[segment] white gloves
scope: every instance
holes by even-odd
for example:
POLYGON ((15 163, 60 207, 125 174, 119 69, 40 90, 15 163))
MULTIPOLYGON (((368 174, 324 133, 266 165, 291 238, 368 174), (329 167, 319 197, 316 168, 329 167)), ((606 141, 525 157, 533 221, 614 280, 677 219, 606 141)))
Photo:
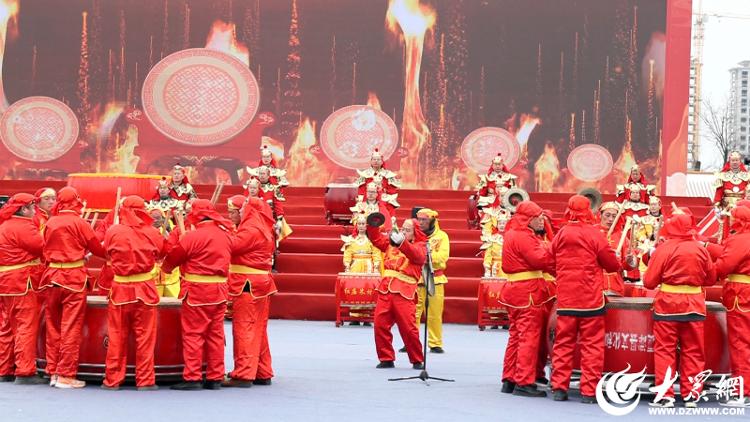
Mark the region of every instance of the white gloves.
POLYGON ((402 233, 398 232, 392 232, 390 235, 390 240, 394 245, 399 246, 402 244, 405 239, 405 237, 402 233))

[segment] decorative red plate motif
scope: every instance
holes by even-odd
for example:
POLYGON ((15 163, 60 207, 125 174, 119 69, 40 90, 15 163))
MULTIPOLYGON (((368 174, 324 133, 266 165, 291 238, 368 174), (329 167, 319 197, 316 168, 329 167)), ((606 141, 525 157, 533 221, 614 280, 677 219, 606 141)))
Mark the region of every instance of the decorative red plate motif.
POLYGON ((575 148, 569 155, 567 161, 567 169, 577 178, 586 182, 596 182, 607 176, 613 170, 613 159, 609 151, 600 145, 594 144, 584 144, 575 148))
POLYGON ((232 56, 215 50, 198 48, 182 50, 167 56, 154 66, 145 79, 142 92, 143 111, 154 126, 167 137, 181 143, 193 146, 211 146, 226 142, 238 134, 250 124, 259 108, 260 94, 258 83, 248 66, 232 56))
POLYGON ((323 151, 330 160, 342 167, 352 169, 361 169, 369 166, 372 152, 377 148, 386 160, 396 151, 399 139, 397 126, 388 115, 380 110, 364 105, 352 105, 337 110, 326 119, 321 127, 320 142, 323 151))
POLYGON ((22 159, 35 162, 47 162, 60 158, 74 146, 78 138, 79 130, 79 125, 76 115, 66 104, 53 98, 38 96, 21 99, 10 106, 2 116, 0 123, 0 136, 4 144, 10 152, 22 159))
POLYGON ((503 128, 495 127, 482 127, 471 132, 464 140, 461 146, 461 158, 467 166, 478 173, 485 173, 491 165, 493 159, 499 152, 503 156, 504 162, 508 169, 512 169, 517 163, 520 158, 520 146, 515 136, 503 128))

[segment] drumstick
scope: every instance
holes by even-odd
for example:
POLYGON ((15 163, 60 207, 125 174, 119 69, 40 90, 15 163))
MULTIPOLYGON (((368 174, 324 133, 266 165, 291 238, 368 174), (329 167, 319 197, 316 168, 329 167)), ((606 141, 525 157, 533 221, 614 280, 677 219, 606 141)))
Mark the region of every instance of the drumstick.
POLYGON ((114 217, 114 224, 119 224, 120 219, 119 216, 120 202, 122 193, 122 189, 118 185, 117 191, 115 208, 114 209, 115 214, 114 217))
POLYGON ((627 220, 616 249, 615 251, 618 256, 620 255, 620 251, 622 248, 626 235, 632 224, 632 220, 631 218, 627 218, 627 220))
POLYGON ((176 221, 177 219, 178 226, 180 233, 180 237, 182 237, 186 232, 185 224, 184 222, 184 218, 179 210, 174 214, 175 216, 176 221))
POLYGON ((624 210, 624 204, 621 204, 618 210, 618 212, 613 222, 608 231, 607 236, 608 240, 610 238, 613 232, 615 227, 618 223, 619 219, 621 216, 624 210))
POLYGON ((98 212, 94 212, 93 217, 90 224, 92 228, 95 228, 97 220, 98 220, 99 213, 98 212))
POLYGON ((82 203, 81 216, 81 217, 85 219, 87 217, 85 213, 86 212, 87 202, 85 199, 82 203))
POLYGON ((222 181, 217 185, 213 196, 211 201, 214 206, 218 201, 221 195, 224 186, 224 182, 222 181))

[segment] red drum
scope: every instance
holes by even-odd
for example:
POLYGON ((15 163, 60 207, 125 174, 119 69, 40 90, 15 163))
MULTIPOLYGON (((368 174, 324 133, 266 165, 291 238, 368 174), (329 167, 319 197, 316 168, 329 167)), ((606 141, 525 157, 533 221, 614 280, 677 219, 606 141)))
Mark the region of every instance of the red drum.
POLYGON ((371 274, 363 273, 339 273, 335 287, 335 297, 337 313, 336 316, 336 326, 338 327, 345 321, 373 322, 374 318, 373 314, 377 298, 377 293, 376 288, 381 279, 380 274, 376 273, 371 274))
POLYGON ((326 188, 324 199, 325 214, 328 224, 349 224, 352 217, 352 212, 350 208, 356 205, 358 185, 351 183, 329 183, 326 188))
POLYGON ((710 286, 704 287, 705 295, 706 300, 716 302, 723 303, 723 283, 720 285, 710 286))
MULTIPOLYGON (((181 331, 181 303, 179 299, 162 297, 157 308, 157 339, 155 349, 155 370, 157 382, 162 381, 173 381, 181 379, 184 365, 183 361, 181 331)), ((80 352, 78 376, 83 379, 103 380, 105 373, 105 363, 108 344, 107 327, 107 298, 103 296, 88 296, 87 301, 87 308, 82 331, 83 335, 80 352)), ((43 309, 37 345, 37 369, 42 372, 46 364, 44 311, 43 309)), ((134 338, 131 334, 128 346, 128 361, 126 375, 130 380, 135 378, 135 345, 134 338)))
POLYGON ((646 288, 641 285, 638 285, 630 283, 624 283, 625 291, 624 289, 625 297, 642 298, 653 298, 656 294, 656 290, 646 288))
MULTIPOLYGON (((630 364, 630 373, 636 373, 645 367, 647 374, 654 376, 654 361, 653 350, 654 342, 652 309, 653 299, 644 297, 617 298, 610 297, 606 306, 607 312, 605 318, 605 351, 604 372, 615 372, 623 370, 630 364)), ((730 373, 726 318, 726 310, 720 303, 706 302, 707 314, 704 324, 706 369, 710 369, 713 375, 730 373)), ((549 331, 550 347, 552 346, 556 321, 556 311, 550 315, 549 331)), ((573 369, 580 370, 580 353, 577 347, 574 353, 573 369)))
POLYGON ((481 332, 488 326, 496 327, 501 326, 506 329, 509 325, 507 308, 500 303, 500 295, 502 287, 506 281, 499 278, 483 278, 480 281, 478 291, 478 326, 481 332))
POLYGON ((69 175, 68 186, 75 187, 81 198, 87 202, 87 208, 102 212, 111 210, 115 205, 118 187, 122 188, 120 196, 137 195, 148 201, 153 196, 157 185, 162 176, 158 175, 124 174, 110 173, 74 173, 69 175))
POLYGON ((468 197, 467 208, 467 223, 469 229, 480 229, 480 219, 479 210, 477 204, 477 195, 472 195, 468 197))

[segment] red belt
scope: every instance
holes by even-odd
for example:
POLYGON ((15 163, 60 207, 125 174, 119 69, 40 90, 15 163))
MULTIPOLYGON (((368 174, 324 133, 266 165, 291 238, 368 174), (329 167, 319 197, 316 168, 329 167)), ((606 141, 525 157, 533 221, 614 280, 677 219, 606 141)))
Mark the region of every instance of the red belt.
POLYGON ((434 272, 434 276, 436 277, 443 276, 445 271, 446 270, 435 270, 434 272))

